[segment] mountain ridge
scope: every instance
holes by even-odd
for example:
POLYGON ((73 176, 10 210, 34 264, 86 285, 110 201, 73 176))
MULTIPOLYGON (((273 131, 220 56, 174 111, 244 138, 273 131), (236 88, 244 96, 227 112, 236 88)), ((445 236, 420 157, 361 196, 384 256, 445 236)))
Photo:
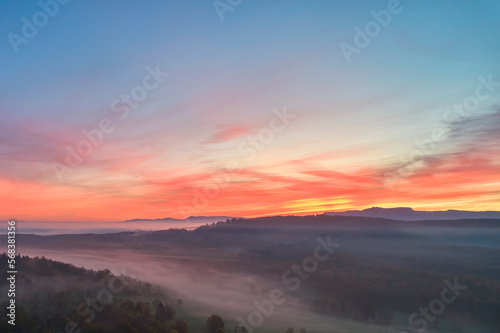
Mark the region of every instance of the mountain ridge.
POLYGON ((234 217, 224 216, 191 216, 184 219, 179 219, 168 217, 153 219, 146 219, 138 218, 126 220, 120 222, 179 222, 183 223, 196 222, 200 222, 200 221, 208 223, 222 221, 233 218, 234 217))
POLYGON ((352 210, 341 212, 324 212, 324 215, 333 216, 352 216, 369 217, 382 218, 407 221, 418 220, 445 220, 468 219, 500 219, 500 211, 477 211, 455 210, 450 209, 445 211, 419 211, 409 207, 384 208, 380 207, 372 207, 364 210, 352 210))
MULTIPOLYGON (((446 220, 469 219, 500 219, 500 211, 472 211, 451 209, 442 211, 423 211, 415 210, 410 207, 398 207, 392 208, 373 207, 361 210, 351 210, 339 212, 324 212, 323 215, 332 216, 353 216, 379 218, 404 221, 429 220, 446 220)), ((239 219, 245 217, 217 216, 191 216, 184 219, 179 219, 167 217, 154 219, 145 219, 139 218, 126 220, 120 222, 175 222, 184 223, 195 222, 212 223, 235 218, 239 219)))

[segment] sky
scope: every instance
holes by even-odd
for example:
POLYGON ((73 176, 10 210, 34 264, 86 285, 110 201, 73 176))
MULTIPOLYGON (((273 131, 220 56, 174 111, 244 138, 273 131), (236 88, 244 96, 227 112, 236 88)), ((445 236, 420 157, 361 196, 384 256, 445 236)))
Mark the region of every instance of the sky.
POLYGON ((299 215, 373 207, 410 207, 423 210, 500 210, 500 105, 499 101, 500 81, 500 1, 410 1, 267 1, 263 0, 177 1, 44 1, 1 1, 0 6, 0 189, 3 197, 0 218, 30 221, 120 221, 125 219, 200 216, 258 216, 282 214, 299 215))

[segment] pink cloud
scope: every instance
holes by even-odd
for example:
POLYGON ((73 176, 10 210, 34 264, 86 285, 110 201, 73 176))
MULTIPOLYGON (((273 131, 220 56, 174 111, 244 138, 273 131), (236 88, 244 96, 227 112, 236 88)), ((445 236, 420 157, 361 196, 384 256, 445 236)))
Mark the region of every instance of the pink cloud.
POLYGON ((218 143, 230 141, 241 137, 252 132, 252 127, 244 125, 235 125, 231 126, 227 126, 221 127, 213 136, 205 142, 211 144, 218 143))

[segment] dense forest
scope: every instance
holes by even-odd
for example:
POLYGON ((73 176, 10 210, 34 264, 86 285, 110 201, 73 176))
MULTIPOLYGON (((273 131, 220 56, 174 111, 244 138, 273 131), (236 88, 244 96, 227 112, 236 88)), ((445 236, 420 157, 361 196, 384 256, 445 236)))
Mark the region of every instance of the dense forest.
MULTIPOLYGON (((150 333, 189 333, 188 324, 176 316, 175 305, 181 306, 183 300, 170 301, 159 288, 126 276, 115 276, 108 270, 93 271, 44 258, 32 258, 17 255, 16 260, 20 272, 17 278, 18 294, 16 298, 17 303, 15 333, 50 332, 116 333, 131 333, 135 332, 150 333)), ((5 311, 7 304, 3 303, 0 324, 0 332, 11 332, 14 327, 8 324, 5 311)), ((214 314, 222 321, 214 323, 210 322, 206 329, 224 327, 222 319, 214 314)), ((0 263, 6 267, 7 255, 3 253, 0 257, 0 263)), ((4 273, 0 285, 2 289, 6 286, 6 273, 4 273)))

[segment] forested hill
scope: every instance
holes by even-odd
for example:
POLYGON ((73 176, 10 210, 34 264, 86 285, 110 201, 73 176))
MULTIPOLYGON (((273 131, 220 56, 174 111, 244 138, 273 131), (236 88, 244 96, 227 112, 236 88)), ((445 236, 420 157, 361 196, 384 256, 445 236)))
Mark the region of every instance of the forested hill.
MULTIPOLYGON (((16 277, 16 309, 15 326, 16 332, 77 332, 80 328, 82 333, 99 332, 109 333, 116 332, 168 332, 174 329, 179 333, 188 333, 187 324, 175 316, 175 302, 170 302, 160 288, 122 275, 114 275, 108 270, 89 270, 44 258, 31 258, 24 256, 16 256, 16 265, 18 273, 16 277)), ((1 303, 0 332, 12 332, 12 325, 7 323, 10 318, 6 316, 7 303, 1 303)), ((6 295, 8 287, 5 272, 0 279, 0 292, 6 295)), ((7 267, 8 256, 3 253, 0 257, 0 266, 7 267)))

